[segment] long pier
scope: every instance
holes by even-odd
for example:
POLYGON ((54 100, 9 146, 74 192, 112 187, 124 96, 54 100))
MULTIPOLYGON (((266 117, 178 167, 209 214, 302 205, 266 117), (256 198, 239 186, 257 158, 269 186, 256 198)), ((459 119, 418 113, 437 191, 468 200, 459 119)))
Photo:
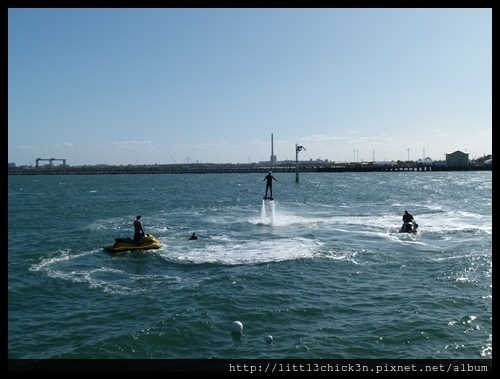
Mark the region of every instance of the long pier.
MULTIPOLYGON (((165 165, 143 165, 109 166, 104 165, 90 166, 66 166, 34 167, 30 166, 20 167, 12 167, 8 169, 8 175, 92 175, 142 174, 199 174, 222 173, 265 173, 270 170, 277 173, 296 172, 298 167, 292 165, 282 166, 278 165, 274 167, 251 164, 169 164, 165 165)), ((343 172, 420 172, 443 171, 492 171, 492 165, 473 165, 457 166, 435 165, 401 165, 393 166, 359 165, 354 164, 336 165, 301 164, 298 169, 299 173, 310 172, 338 173, 343 172)))

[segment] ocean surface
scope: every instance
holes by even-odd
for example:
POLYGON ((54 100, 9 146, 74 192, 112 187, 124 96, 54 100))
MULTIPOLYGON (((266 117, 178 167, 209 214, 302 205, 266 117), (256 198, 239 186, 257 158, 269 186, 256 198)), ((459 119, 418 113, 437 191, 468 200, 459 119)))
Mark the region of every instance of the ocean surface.
POLYGON ((492 171, 454 172, 301 173, 297 183, 295 173, 275 174, 272 203, 263 200, 265 189, 264 174, 70 175, 8 176, 8 359, 437 359, 492 359, 492 171), (118 237, 133 237, 133 220, 141 213, 145 232, 158 238, 164 244, 159 250, 108 254, 102 248, 118 237), (412 213, 419 226, 417 234, 398 233, 404 209, 412 213), (244 325, 241 333, 232 331, 234 320, 244 325), (198 234, 198 241, 188 240, 193 231, 198 234))

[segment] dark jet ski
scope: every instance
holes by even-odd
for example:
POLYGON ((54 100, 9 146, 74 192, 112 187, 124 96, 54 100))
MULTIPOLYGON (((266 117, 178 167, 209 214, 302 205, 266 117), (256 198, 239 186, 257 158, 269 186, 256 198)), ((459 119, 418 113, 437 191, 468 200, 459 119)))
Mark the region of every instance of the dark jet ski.
POLYGON ((401 233, 413 233, 417 232, 418 225, 417 223, 409 222, 404 222, 399 231, 401 233))

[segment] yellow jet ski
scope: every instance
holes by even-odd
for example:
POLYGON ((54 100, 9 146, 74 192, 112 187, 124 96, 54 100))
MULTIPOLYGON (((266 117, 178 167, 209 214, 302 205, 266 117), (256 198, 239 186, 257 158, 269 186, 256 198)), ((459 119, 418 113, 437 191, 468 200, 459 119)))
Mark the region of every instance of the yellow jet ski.
POLYGON ((149 234, 145 234, 141 240, 138 246, 133 239, 129 238, 116 238, 114 244, 107 245, 103 247, 104 250, 115 253, 120 252, 142 250, 157 249, 161 247, 162 245, 155 237, 149 234))

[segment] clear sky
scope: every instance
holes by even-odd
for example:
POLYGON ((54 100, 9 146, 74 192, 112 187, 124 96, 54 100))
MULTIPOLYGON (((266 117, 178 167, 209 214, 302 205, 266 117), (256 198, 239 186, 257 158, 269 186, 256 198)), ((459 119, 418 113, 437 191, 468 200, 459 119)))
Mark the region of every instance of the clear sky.
POLYGON ((426 8, 224 9, 199 9, 13 8, 8 10, 8 160, 18 165, 34 165, 37 158, 65 159, 68 165, 204 163, 246 163, 270 160, 272 133, 277 160, 295 160, 295 144, 305 146, 298 159, 348 162, 432 159, 444 161, 446 153, 458 150, 469 153, 471 160, 492 153, 492 8, 426 8))

